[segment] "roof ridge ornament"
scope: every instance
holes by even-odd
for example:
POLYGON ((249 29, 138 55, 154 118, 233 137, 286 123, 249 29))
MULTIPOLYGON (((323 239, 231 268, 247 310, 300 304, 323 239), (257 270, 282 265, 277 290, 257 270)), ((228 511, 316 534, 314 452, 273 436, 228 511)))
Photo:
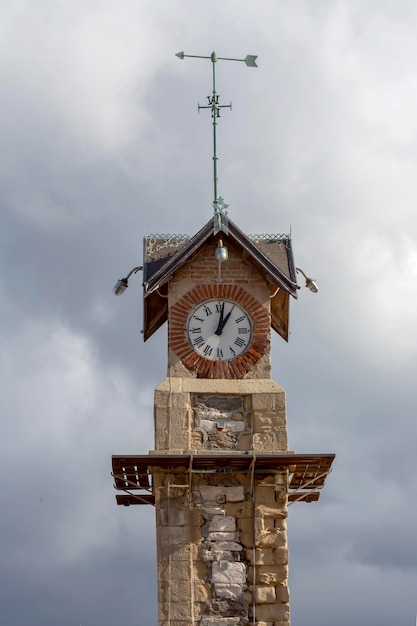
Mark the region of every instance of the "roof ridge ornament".
POLYGON ((249 67, 258 67, 256 63, 257 55, 248 55, 243 59, 223 57, 218 57, 214 50, 210 56, 194 55, 189 55, 181 51, 175 55, 182 60, 186 57, 197 58, 210 59, 212 63, 212 96, 207 96, 208 102, 207 106, 198 104, 198 112, 201 109, 210 109, 212 118, 213 130, 213 167, 214 189, 214 198, 213 202, 214 214, 214 235, 221 230, 227 234, 227 230, 223 229, 227 227, 227 212, 225 209, 229 206, 224 204, 224 200, 218 195, 218 172, 217 163, 219 159, 217 148, 217 120, 220 116, 220 108, 228 108, 232 109, 232 105, 231 101, 228 105, 223 105, 219 103, 219 95, 216 90, 216 64, 218 60, 235 61, 242 61, 249 67))
POLYGON ((228 227, 228 223, 227 208, 230 206, 224 202, 224 199, 220 196, 217 200, 213 202, 214 215, 213 220, 213 230, 215 236, 218 232, 222 232, 227 235, 229 231, 228 227))

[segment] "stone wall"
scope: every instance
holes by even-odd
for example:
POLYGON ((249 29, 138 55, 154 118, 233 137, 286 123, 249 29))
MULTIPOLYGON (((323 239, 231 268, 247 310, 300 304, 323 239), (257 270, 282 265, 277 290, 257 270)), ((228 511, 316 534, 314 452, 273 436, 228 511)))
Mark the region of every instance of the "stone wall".
POLYGON ((288 450, 286 421, 285 392, 273 380, 245 380, 239 381, 186 379, 169 377, 155 390, 155 447, 157 451, 185 452, 189 451, 196 452, 206 450, 277 452, 288 450))
POLYGON ((159 626, 190 626, 195 623, 204 626, 244 626, 249 623, 261 626, 289 626, 288 557, 286 525, 287 507, 287 471, 265 475, 255 475, 253 482, 250 473, 230 471, 219 473, 194 472, 190 483, 188 471, 184 468, 176 472, 155 471, 159 594, 159 626))
MULTIPOLYGON (((188 466, 175 470, 155 469, 153 474, 157 529, 159 595, 159 626, 243 626, 247 624, 262 626, 289 626, 288 559, 286 525, 288 476, 285 470, 263 474, 236 471, 228 468, 190 472, 188 466)), ((205 380, 169 377, 155 391, 155 437, 157 454, 204 453, 235 455, 249 452, 286 453, 287 447, 285 393, 273 380, 205 380)))

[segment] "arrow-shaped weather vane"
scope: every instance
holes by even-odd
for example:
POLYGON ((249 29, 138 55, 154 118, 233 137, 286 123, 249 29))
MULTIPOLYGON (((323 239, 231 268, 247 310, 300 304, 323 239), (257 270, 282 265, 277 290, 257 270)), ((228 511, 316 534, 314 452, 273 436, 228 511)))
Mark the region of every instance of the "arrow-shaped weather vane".
POLYGON ((198 110, 204 108, 211 109, 213 128, 213 162, 214 184, 214 199, 213 203, 215 218, 217 217, 220 225, 223 217, 226 213, 227 206, 224 202, 222 198, 218 196, 218 180, 217 163, 219 159, 217 148, 217 120, 220 116, 220 108, 232 108, 231 102, 229 105, 221 105, 219 102, 219 96, 216 91, 216 62, 220 60, 244 62, 249 67, 258 67, 256 63, 257 56, 253 55, 248 55, 243 59, 220 57, 214 52, 209 56, 193 55, 189 55, 181 51, 175 55, 182 60, 184 57, 210 59, 212 61, 213 75, 213 82, 212 95, 208 97, 208 105, 204 106, 198 105, 198 110))

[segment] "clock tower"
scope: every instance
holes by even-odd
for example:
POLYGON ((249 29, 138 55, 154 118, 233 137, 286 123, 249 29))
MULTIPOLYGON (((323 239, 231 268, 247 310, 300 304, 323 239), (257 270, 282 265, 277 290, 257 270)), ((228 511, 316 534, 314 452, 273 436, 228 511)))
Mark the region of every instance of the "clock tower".
MULTIPOLYGON (((144 238, 143 282, 144 290, 144 340, 168 322, 168 377, 156 388, 154 410, 155 448, 146 455, 113 455, 113 471, 118 505, 149 504, 155 506, 157 538, 159 626, 243 626, 247 624, 286 626, 290 625, 288 579, 287 512, 291 503, 316 501, 333 462, 334 454, 296 454, 288 449, 285 392, 271 377, 270 347, 272 330, 288 340, 289 300, 298 296, 291 237, 284 235, 246 235, 228 217, 225 204, 217 195, 216 168, 214 217, 194 236, 149 235, 144 238)), ((213 101, 219 106, 213 78, 213 101)))

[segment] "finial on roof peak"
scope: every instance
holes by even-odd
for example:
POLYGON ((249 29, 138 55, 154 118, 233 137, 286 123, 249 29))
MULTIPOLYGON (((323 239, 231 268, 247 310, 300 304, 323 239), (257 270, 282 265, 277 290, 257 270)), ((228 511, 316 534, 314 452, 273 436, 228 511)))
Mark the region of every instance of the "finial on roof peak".
POLYGON ((186 57, 197 58, 210 59, 212 63, 212 96, 207 96, 208 102, 207 106, 198 104, 198 112, 201 109, 210 109, 212 118, 213 130, 213 171, 214 193, 213 207, 214 209, 214 223, 220 226, 218 231, 214 225, 215 233, 223 229, 220 225, 224 224, 227 229, 227 213, 226 209, 228 205, 224 205, 224 201, 218 194, 218 170, 217 166, 219 158, 217 148, 217 120, 220 116, 220 108, 227 108, 232 109, 232 104, 225 105, 219 104, 219 96, 216 90, 216 72, 215 68, 218 60, 237 61, 243 61, 249 67, 257 67, 256 61, 257 55, 248 55, 243 59, 220 57, 213 51, 210 56, 194 55, 188 55, 181 51, 175 55, 182 60, 186 57))

